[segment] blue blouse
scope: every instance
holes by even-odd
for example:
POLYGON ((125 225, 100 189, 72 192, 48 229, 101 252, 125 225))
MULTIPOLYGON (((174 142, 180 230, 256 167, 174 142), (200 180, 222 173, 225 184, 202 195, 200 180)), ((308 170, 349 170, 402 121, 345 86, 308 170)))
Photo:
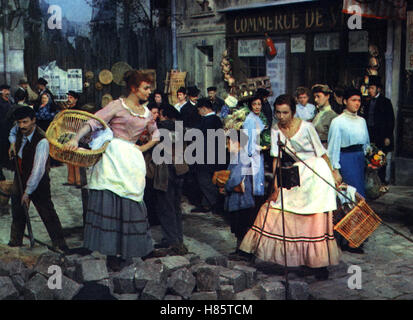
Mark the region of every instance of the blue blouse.
POLYGON ((332 120, 328 135, 328 155, 331 161, 331 163, 334 169, 340 169, 340 156, 341 148, 345 148, 354 145, 363 145, 364 151, 366 154, 367 148, 370 144, 370 141, 367 127, 365 119, 355 114, 352 114, 346 110, 340 115, 332 120))

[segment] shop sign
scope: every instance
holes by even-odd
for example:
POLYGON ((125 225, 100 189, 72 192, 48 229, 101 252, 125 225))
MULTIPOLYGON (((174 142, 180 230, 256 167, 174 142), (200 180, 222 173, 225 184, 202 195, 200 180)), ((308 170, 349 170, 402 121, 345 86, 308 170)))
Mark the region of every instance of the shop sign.
POLYGON ((236 36, 240 35, 272 33, 295 33, 313 31, 324 31, 338 28, 342 23, 343 15, 337 5, 316 8, 314 7, 303 9, 293 7, 281 9, 275 9, 271 12, 265 11, 260 11, 257 13, 237 13, 237 15, 228 15, 227 24, 228 35, 236 36))
POLYGON ((249 57, 264 56, 264 51, 263 40, 239 40, 238 43, 238 56, 241 57, 249 57))
POLYGON ((340 34, 338 33, 322 33, 320 34, 316 34, 314 37, 314 51, 326 51, 339 50, 340 48, 340 34))
POLYGON ((304 35, 298 35, 296 36, 291 36, 291 53, 305 53, 306 49, 306 36, 304 35))

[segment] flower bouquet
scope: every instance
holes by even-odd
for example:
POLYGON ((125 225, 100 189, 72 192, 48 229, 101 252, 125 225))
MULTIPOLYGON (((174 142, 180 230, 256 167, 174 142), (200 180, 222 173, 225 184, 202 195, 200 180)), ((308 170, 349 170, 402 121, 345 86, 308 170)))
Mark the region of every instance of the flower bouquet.
POLYGON ((373 144, 371 144, 368 149, 366 155, 366 161, 367 167, 365 173, 365 190, 367 199, 373 200, 378 198, 381 194, 380 189, 382 184, 377 172, 379 168, 383 167, 386 163, 385 153, 378 148, 378 147, 373 144))
POLYGON ((378 169, 382 167, 386 164, 386 157, 385 153, 378 148, 378 147, 373 144, 371 144, 368 149, 367 151, 366 158, 367 167, 370 168, 374 169, 378 169))

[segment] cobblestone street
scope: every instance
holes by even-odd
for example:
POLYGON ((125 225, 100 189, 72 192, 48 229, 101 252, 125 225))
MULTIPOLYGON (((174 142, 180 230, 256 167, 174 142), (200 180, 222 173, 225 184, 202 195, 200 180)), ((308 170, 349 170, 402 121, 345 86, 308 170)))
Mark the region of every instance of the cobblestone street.
MULTIPOLYGON (((365 246, 365 254, 360 255, 343 252, 340 264, 334 267, 330 267, 330 276, 328 281, 316 281, 313 275, 305 270, 299 269, 290 271, 289 276, 290 280, 300 280, 309 283, 310 298, 315 299, 341 300, 364 299, 394 300, 403 299, 413 299, 413 244, 382 225, 369 239, 365 246), (347 269, 352 265, 360 266, 362 273, 362 290, 350 290, 347 283, 350 276, 347 269)), ((204 214, 196 214, 190 213, 191 206, 183 202, 185 243, 190 251, 198 255, 203 259, 219 255, 227 255, 234 251, 236 241, 222 217, 210 213, 204 214)), ((61 185, 66 181, 66 166, 51 169, 52 191, 52 198, 67 236, 68 246, 73 247, 80 247, 82 243, 82 213, 81 190, 61 185)), ((257 260, 248 264, 258 269, 258 279, 272 278, 282 280, 284 271, 281 267, 257 260)), ((51 244, 42 222, 32 205, 30 211, 33 231, 35 238, 43 242, 51 244)), ((0 245, 6 245, 9 239, 11 215, 3 215, 0 219, 0 245)), ((408 236, 412 236, 408 227, 403 225, 399 222, 391 222, 391 226, 399 230, 408 236)), ((161 237, 159 225, 152 228, 152 234, 155 241, 159 241, 161 237)), ((36 255, 48 250, 36 244, 32 255, 36 255)), ((254 288, 251 293, 247 299, 254 299, 254 288)), ((11 172, 6 172, 7 177, 11 178, 11 172)), ((26 238, 25 243, 27 248, 29 243, 26 238)), ((21 252, 29 252, 26 247, 21 252)))

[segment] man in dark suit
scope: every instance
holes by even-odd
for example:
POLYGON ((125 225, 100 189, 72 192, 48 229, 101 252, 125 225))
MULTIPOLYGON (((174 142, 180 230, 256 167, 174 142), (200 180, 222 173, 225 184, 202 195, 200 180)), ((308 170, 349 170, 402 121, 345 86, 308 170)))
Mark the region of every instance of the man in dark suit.
POLYGON ((39 78, 37 82, 37 87, 38 93, 39 95, 37 100, 34 104, 34 108, 36 111, 38 110, 40 105, 41 105, 41 96, 45 93, 47 93, 49 96, 51 100, 52 105, 52 109, 49 111, 53 112, 56 111, 56 104, 54 98, 54 96, 51 91, 47 88, 48 82, 43 78, 39 78))
POLYGON ((211 182, 215 171, 219 170, 220 166, 219 162, 220 158, 224 164, 226 159, 225 139, 225 135, 222 130, 222 149, 219 145, 219 138, 215 137, 211 144, 211 140, 212 134, 215 134, 217 130, 222 129, 222 121, 216 114, 213 109, 213 105, 209 99, 203 98, 198 101, 197 106, 198 111, 202 119, 199 128, 202 132, 204 140, 204 150, 203 164, 196 164, 196 175, 198 183, 202 193, 202 197, 201 206, 192 209, 191 212, 202 212, 217 211, 218 195, 218 188, 211 182))
POLYGON ((387 168, 384 167, 379 170, 379 175, 383 183, 389 184, 390 180, 390 169, 391 155, 394 150, 394 132, 395 118, 393 108, 391 101, 382 94, 382 85, 379 76, 369 76, 369 82, 368 93, 371 98, 365 107, 363 116, 365 117, 367 124, 371 143, 373 143, 380 149, 387 154, 387 168))
POLYGON ((261 97, 263 102, 262 107, 262 112, 266 118, 268 127, 270 128, 272 127, 273 117, 273 111, 269 102, 268 103, 268 98, 270 94, 271 93, 267 90, 263 88, 259 88, 256 93, 256 95, 261 97))
POLYGON ((21 79, 19 82, 19 86, 14 95, 15 101, 17 104, 20 100, 21 103, 21 99, 22 95, 24 95, 24 99, 23 103, 28 104, 29 102, 28 85, 29 85, 27 80, 25 79, 21 79), (17 99, 20 98, 19 100, 17 99))
POLYGON ((220 114, 222 108, 225 104, 224 100, 220 99, 222 98, 217 97, 217 88, 215 87, 209 87, 208 89, 207 87, 208 96, 213 106, 214 111, 216 114, 220 114))
POLYGON ((8 132, 9 126, 7 122, 7 116, 12 108, 12 103, 10 100, 10 86, 5 84, 0 86, 0 181, 6 180, 2 170, 3 166, 6 165, 7 161, 8 139, 8 132))
POLYGON ((198 113, 196 106, 199 97, 200 91, 196 86, 193 87, 188 87, 187 90, 187 94, 189 99, 187 103, 183 105, 180 112, 183 123, 184 128, 198 128, 201 120, 201 116, 198 113))

